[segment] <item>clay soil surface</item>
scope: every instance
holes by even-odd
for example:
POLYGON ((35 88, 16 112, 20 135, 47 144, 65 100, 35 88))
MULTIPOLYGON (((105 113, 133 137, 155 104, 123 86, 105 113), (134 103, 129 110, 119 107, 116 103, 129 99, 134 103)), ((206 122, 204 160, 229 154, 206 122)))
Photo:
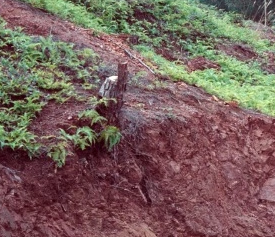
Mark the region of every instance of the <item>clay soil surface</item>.
MULTIPOLYGON (((84 152, 76 152, 74 156, 68 158, 66 165, 55 172, 53 161, 43 158, 30 160, 22 154, 3 150, 0 155, 0 237, 7 237, 110 237, 271 237, 275 237, 275 151, 275 119, 239 108, 233 103, 225 103, 197 88, 181 82, 175 83, 166 81, 163 87, 148 90, 148 85, 158 79, 149 73, 139 85, 129 84, 125 99, 125 104, 120 119, 120 124, 123 135, 123 139, 117 148, 109 153, 103 150, 92 149, 84 152)), ((106 64, 117 64, 120 60, 129 61, 130 76, 141 70, 146 70, 139 62, 129 58, 124 52, 125 48, 130 50, 123 37, 104 35, 94 37, 91 31, 77 27, 50 14, 14 0, 0 0, 0 15, 8 22, 7 27, 13 28, 19 26, 23 27, 25 32, 31 35, 52 35, 57 39, 70 42, 91 48, 98 53, 106 64)), ((68 118, 76 113, 82 106, 72 103, 57 107, 51 104, 44 109, 32 126, 34 131, 39 135, 42 131, 59 129, 61 123, 69 123, 68 118)), ((195 71, 195 66, 190 62, 190 67, 195 71)))

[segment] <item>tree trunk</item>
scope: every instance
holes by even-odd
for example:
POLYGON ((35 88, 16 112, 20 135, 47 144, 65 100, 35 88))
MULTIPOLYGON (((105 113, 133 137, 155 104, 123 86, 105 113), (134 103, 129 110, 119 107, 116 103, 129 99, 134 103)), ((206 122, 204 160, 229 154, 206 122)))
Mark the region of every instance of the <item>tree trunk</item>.
POLYGON ((108 104, 107 106, 103 105, 96 106, 96 110, 101 114, 106 117, 106 119, 110 122, 108 123, 113 123, 118 124, 119 122, 119 116, 121 109, 123 105, 123 95, 126 90, 126 86, 128 77, 127 62, 123 62, 125 63, 119 63, 118 66, 118 76, 112 76, 106 79, 102 86, 101 87, 99 93, 99 98, 101 98, 105 97, 109 99, 108 104))

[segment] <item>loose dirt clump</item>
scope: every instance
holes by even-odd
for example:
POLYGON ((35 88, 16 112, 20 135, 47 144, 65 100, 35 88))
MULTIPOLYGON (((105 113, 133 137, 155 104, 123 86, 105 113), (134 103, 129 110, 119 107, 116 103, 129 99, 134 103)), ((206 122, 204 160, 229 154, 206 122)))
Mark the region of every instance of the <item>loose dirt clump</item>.
POLYGON ((217 48, 217 49, 226 53, 227 55, 232 56, 233 56, 239 60, 244 61, 253 60, 251 59, 256 59, 258 55, 251 49, 248 47, 244 45, 236 44, 221 44, 215 47, 217 48))
POLYGON ((159 47, 161 48, 156 49, 156 53, 161 55, 166 59, 170 61, 175 61, 181 59, 176 55, 175 55, 173 51, 176 51, 174 50, 168 49, 164 47, 159 47))
POLYGON ((220 68, 220 66, 218 64, 211 61, 205 58, 200 56, 188 61, 187 63, 188 69, 190 72, 198 70, 203 70, 212 68, 215 69, 219 70, 220 68))
MULTIPOLYGON (((155 17, 152 13, 146 12, 146 13, 138 9, 135 9, 133 16, 136 19, 140 21, 144 21, 153 22, 157 19, 155 17)), ((146 7, 149 8, 150 8, 150 6, 146 7)))
MULTIPOLYGON (((275 57, 273 52, 266 52, 265 57, 261 58, 259 58, 257 54, 251 49, 246 46, 242 45, 232 45, 225 44, 221 45, 218 45, 216 48, 221 51, 225 52, 227 55, 236 57, 237 59, 242 61, 257 60, 261 63, 261 68, 265 71, 270 74, 275 74, 275 57)), ((268 39, 271 37, 267 37, 268 39)))
MULTIPOLYGON (((275 157, 275 122, 272 118, 233 106, 228 106, 215 97, 207 94, 197 87, 166 81, 166 87, 146 91, 139 86, 130 85, 125 96, 125 103, 120 118, 120 125, 123 137, 120 145, 110 152, 94 147, 84 151, 77 151, 67 159, 66 165, 61 169, 56 170, 53 161, 43 158, 30 161, 24 153, 3 150, 0 155, 0 236, 15 237, 21 236, 50 237, 54 236, 75 237, 93 236, 98 237, 139 237, 143 236, 152 237, 232 237, 275 237, 274 179, 275 157)), ((0 15, 8 21, 10 27, 24 26, 27 32, 37 35, 48 35, 50 27, 54 28, 55 37, 91 47, 107 62, 111 60, 128 59, 120 46, 127 47, 123 42, 112 43, 117 39, 103 34, 100 38, 42 11, 34 9, 16 1, 0 0, 0 15)), ((44 109, 49 116, 43 118, 43 112, 33 124, 33 130, 42 135, 42 130, 57 130, 57 124, 65 122, 82 107, 70 101, 57 109, 53 103, 44 109)), ((130 70, 132 74, 141 69, 138 63, 130 61, 130 70)), ((144 79, 151 81, 155 79, 146 75, 144 79)), ((204 63, 204 58, 194 61, 204 63)))

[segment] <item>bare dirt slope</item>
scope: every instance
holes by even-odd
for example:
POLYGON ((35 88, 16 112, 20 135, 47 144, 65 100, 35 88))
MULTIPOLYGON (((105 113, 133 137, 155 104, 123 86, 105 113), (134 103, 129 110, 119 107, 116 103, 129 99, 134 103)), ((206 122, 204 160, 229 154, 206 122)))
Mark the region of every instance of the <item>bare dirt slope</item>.
MULTIPOLYGON (((3 152, 0 156, 0 237, 30 236, 45 237, 91 237, 115 236, 128 237, 180 237, 275 237, 275 154, 274 150, 275 140, 274 119, 238 108, 233 104, 226 104, 205 93, 201 89, 181 83, 166 82, 165 87, 149 90, 141 86, 129 86, 126 96, 126 101, 121 118, 121 128, 123 132, 123 140, 116 150, 111 153, 90 150, 80 153, 69 159, 65 167, 54 173, 53 163, 44 159, 29 160, 21 154, 3 152)), ((8 27, 22 26, 27 33, 35 35, 47 35, 52 34, 58 39, 84 45, 92 48, 101 55, 105 62, 116 62, 121 59, 129 61, 131 74, 142 69, 137 62, 131 61, 115 43, 125 44, 117 38, 105 35, 94 38, 90 32, 63 21, 49 14, 16 1, 0 0, 0 14, 8 23, 8 27)), ((47 107, 44 113, 53 113, 54 108, 47 107)), ((155 78, 147 76, 144 80, 147 84, 155 78)), ((38 119, 43 120, 43 112, 38 119)), ((52 125, 57 126, 53 118, 52 125)))

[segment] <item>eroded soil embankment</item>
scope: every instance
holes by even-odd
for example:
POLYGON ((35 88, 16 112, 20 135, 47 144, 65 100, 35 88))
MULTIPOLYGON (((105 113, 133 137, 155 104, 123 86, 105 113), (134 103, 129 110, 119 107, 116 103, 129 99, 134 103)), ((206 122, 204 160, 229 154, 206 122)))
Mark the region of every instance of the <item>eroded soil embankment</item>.
POLYGON ((274 158, 273 149, 275 140, 273 120, 267 117, 255 114, 225 105, 221 102, 213 101, 212 97, 205 94, 198 89, 179 83, 170 85, 165 89, 138 93, 137 88, 127 93, 127 102, 121 118, 124 138, 117 150, 111 153, 90 151, 80 153, 68 160, 67 165, 56 173, 52 164, 42 159, 29 162, 23 159, 11 159, 13 155, 2 157, 1 178, 2 207, 0 211, 1 236, 72 236, 184 236, 188 237, 207 236, 232 236, 239 237, 264 236, 275 236, 275 228, 273 224, 275 220, 273 202, 275 197, 271 187, 274 167, 274 158))
MULTIPOLYGON (((197 88, 188 86, 183 83, 168 83, 160 89, 148 90, 145 85, 129 86, 121 120, 123 140, 116 150, 110 153, 92 150, 77 154, 67 160, 66 166, 55 173, 54 164, 48 160, 40 159, 30 161, 21 154, 5 151, 1 152, 0 181, 0 236, 37 236, 41 237, 62 236, 78 237, 89 236, 162 236, 166 237, 177 236, 189 237, 206 236, 221 236, 248 237, 255 236, 270 237, 275 236, 274 179, 275 154, 274 149, 274 119, 229 106, 204 93, 197 88)), ((29 34, 46 35, 50 33, 59 39, 91 47, 107 62, 128 59, 110 36, 94 37, 89 33, 42 11, 36 10, 16 1, 0 0, 0 13, 8 22, 10 27, 23 26, 29 34)), ((132 73, 142 69, 135 63, 130 61, 130 69, 132 73)), ((148 77, 146 83, 150 83, 153 79, 148 77)))
POLYGON ((128 128, 124 128, 126 133, 134 126, 139 133, 133 133, 131 146, 133 159, 143 171, 149 199, 152 204, 152 209, 159 213, 157 226, 160 222, 166 224, 160 235, 165 237, 168 229, 177 236, 274 236, 274 207, 272 203, 275 199, 274 190, 274 147, 275 143, 274 120, 229 106, 225 106, 220 102, 215 102, 195 88, 190 87, 179 89, 177 85, 173 95, 157 94, 153 93, 147 96, 151 102, 150 110, 142 112, 146 116, 140 116, 141 112, 128 111, 128 114, 135 113, 135 120, 130 120, 128 128), (159 112, 165 110, 167 114, 159 112))

